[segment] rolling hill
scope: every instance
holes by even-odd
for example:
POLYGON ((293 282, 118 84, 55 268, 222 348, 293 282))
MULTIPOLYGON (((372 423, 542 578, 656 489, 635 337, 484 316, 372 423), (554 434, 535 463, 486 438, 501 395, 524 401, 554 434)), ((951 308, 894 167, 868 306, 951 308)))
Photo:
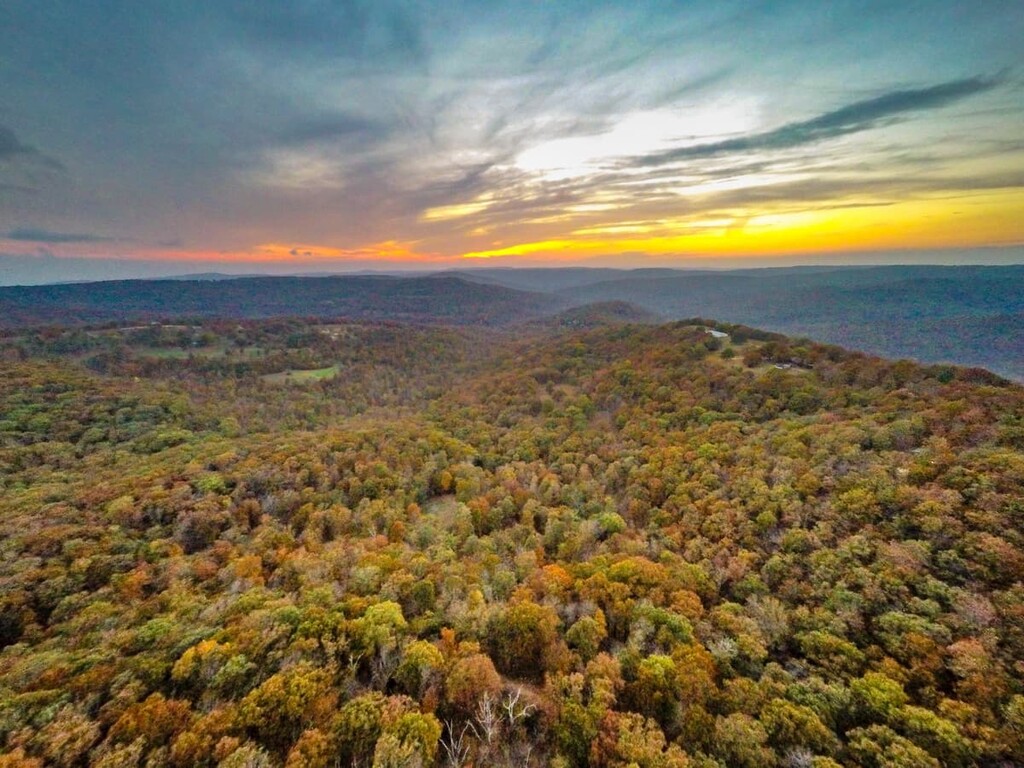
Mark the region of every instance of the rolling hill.
POLYGON ((507 329, 387 323, 234 318, 141 327, 23 331, 0 347, 0 766, 73 766, 514 766, 711 768, 1002 766, 1024 761, 1024 389, 980 370, 889 361, 735 325, 655 324, 631 307, 616 304, 570 310, 558 319, 507 329))
POLYGON ((9 328, 51 324, 97 324, 114 322, 159 320, 174 317, 217 318, 317 317, 431 323, 499 325, 556 311, 569 303, 560 298, 441 275, 406 278, 382 276, 311 277, 249 277, 214 280, 135 280, 0 288, 0 326, 9 328))

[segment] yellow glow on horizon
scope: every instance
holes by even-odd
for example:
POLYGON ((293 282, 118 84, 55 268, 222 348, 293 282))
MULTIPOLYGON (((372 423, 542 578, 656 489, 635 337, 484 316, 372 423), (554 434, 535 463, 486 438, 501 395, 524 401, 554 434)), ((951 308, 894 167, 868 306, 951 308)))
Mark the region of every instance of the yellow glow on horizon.
MULTIPOLYGON (((661 211, 647 219, 643 208, 618 207, 595 199, 548 210, 552 215, 504 223, 491 221, 461 232, 456 228, 408 239, 395 239, 352 245, 325 245, 307 241, 271 241, 252 246, 221 249, 140 247, 133 243, 47 243, 47 251, 59 258, 99 258, 145 261, 275 264, 343 263, 448 266, 467 260, 497 259, 508 265, 531 263, 565 264, 600 257, 626 256, 623 261, 641 263, 645 255, 670 259, 767 257, 800 254, 1024 246, 1024 189, 1009 187, 994 190, 966 191, 894 202, 867 197, 799 204, 779 202, 764 205, 688 212, 685 202, 676 213, 661 211)), ((25 251, 25 242, 0 238, 0 250, 16 253, 25 251)))
POLYGON ((954 198, 923 199, 881 206, 866 205, 807 211, 751 213, 744 217, 727 218, 718 216, 677 222, 677 233, 665 233, 670 222, 609 224, 577 230, 575 239, 562 238, 518 243, 463 254, 466 259, 542 256, 556 260, 623 253, 662 255, 754 256, 799 253, 894 249, 973 247, 983 245, 1016 245, 1024 243, 1021 213, 1024 209, 1024 190, 988 192, 954 198))
POLYGON ((538 253, 552 253, 576 251, 584 241, 564 240, 551 240, 545 241, 521 244, 487 251, 473 252, 463 254, 464 259, 487 259, 496 257, 532 255, 538 253))

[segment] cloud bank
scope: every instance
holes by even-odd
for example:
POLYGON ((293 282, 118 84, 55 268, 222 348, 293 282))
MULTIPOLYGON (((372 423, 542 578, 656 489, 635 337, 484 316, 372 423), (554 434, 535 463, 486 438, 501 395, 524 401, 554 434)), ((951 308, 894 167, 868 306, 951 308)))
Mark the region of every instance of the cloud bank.
POLYGON ((531 243, 572 243, 607 254, 653 237, 650 253, 712 251, 711 232, 748 251, 814 247, 825 224, 860 245, 995 245, 1024 241, 1008 212, 1021 201, 1024 152, 1019 127, 1024 121, 1024 17, 1016 0, 992 0, 983 6, 935 0, 924 14, 912 4, 840 1, 818 5, 779 0, 677 3, 661 0, 541 3, 482 3, 391 0, 288 4, 185 0, 169 5, 112 0, 17 3, 5 10, 0 35, 5 57, 0 80, 0 241, 44 244, 66 255, 177 259, 262 258, 271 246, 338 254, 392 253, 386 243, 403 242, 411 258, 449 258, 514 249, 537 254, 531 243), (934 223, 932 236, 917 230, 925 217, 934 223))

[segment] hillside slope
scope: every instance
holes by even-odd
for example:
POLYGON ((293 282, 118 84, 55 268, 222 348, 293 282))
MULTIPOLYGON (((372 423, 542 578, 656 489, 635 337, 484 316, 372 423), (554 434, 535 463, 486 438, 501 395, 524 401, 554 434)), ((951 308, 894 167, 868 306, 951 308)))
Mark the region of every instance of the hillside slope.
POLYGON ((574 302, 625 300, 668 318, 710 317, 813 338, 888 356, 909 357, 925 362, 952 362, 963 365, 980 365, 1020 381, 1024 378, 1024 267, 901 267, 813 269, 770 269, 648 277, 631 276, 563 289, 558 294, 574 302))
POLYGON ((4 347, 0 375, 0 745, 5 765, 308 766, 350 765, 653 766, 971 766, 1024 761, 1024 390, 981 371, 890 362, 727 325, 717 338, 698 325, 597 323, 585 329, 533 329, 529 334, 372 324, 237 321, 119 331, 28 334, 4 347), (275 371, 333 365, 338 375, 281 382, 275 371))

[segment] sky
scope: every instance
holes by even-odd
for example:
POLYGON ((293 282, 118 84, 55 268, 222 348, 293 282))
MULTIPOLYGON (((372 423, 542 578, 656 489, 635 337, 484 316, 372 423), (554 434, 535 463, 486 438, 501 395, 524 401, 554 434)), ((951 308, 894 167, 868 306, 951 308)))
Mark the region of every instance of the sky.
POLYGON ((629 267, 843 262, 1024 262, 1024 3, 1019 0, 853 0, 557 1, 296 0, 288 3, 251 0, 5 0, 0 6, 0 283, 208 271, 281 272, 582 264, 629 267))

